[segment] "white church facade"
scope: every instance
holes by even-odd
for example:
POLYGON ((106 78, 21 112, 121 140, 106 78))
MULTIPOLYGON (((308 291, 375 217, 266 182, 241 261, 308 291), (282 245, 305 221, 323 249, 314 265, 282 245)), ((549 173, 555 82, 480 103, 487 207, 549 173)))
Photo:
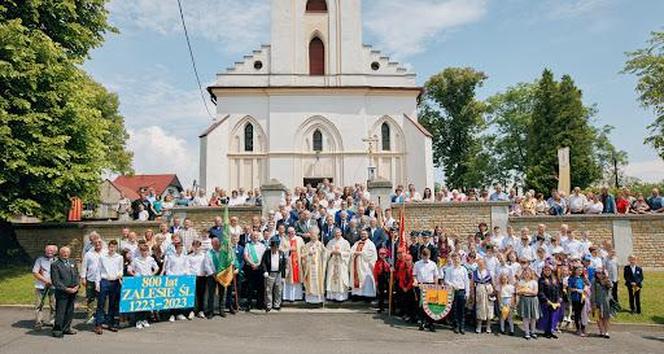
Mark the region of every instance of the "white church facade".
POLYGON ((272 0, 271 44, 262 46, 218 75, 215 84, 207 88, 217 106, 215 122, 200 135, 200 186, 207 190, 218 187, 228 190, 239 188, 255 188, 274 178, 289 188, 316 183, 326 177, 341 186, 367 182, 369 166, 375 167, 377 178, 388 180, 395 184, 413 183, 421 190, 434 184, 431 134, 418 123, 416 108, 421 89, 416 83, 415 75, 370 46, 362 44, 361 0, 272 0))

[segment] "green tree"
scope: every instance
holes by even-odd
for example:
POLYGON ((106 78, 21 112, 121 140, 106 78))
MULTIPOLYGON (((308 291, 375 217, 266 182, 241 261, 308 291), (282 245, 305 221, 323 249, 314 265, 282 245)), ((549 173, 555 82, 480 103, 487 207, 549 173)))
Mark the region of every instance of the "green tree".
POLYGON ((108 170, 122 173, 131 171, 131 154, 125 147, 127 137, 122 116, 118 115, 118 99, 78 67, 91 48, 101 44, 102 36, 111 27, 99 25, 99 16, 106 21, 106 13, 102 6, 104 1, 47 1, 5 2, 0 7, 0 132, 1 159, 0 166, 0 220, 5 220, 16 214, 30 214, 46 219, 60 219, 69 206, 69 196, 77 195, 85 200, 97 199, 101 173, 108 170))
POLYGON ((526 182, 527 186, 539 191, 547 191, 557 187, 558 179, 558 172, 557 149, 564 147, 570 147, 571 185, 585 188, 600 180, 602 173, 599 162, 597 129, 591 124, 591 119, 597 111, 592 107, 583 106, 582 92, 577 88, 569 75, 564 75, 559 82, 555 80, 551 71, 547 69, 543 73, 535 89, 532 119, 527 140, 527 155, 526 182))
POLYGON ((462 188, 472 186, 478 186, 483 182, 475 169, 478 164, 475 160, 482 147, 478 136, 484 124, 483 117, 485 106, 482 102, 476 99, 476 90, 482 86, 487 77, 484 73, 471 68, 448 68, 435 75, 426 82, 424 95, 425 101, 420 109, 419 120, 433 135, 433 144, 434 162, 437 167, 443 167, 445 172, 447 185, 452 188, 462 188))
POLYGON ((500 173, 493 179, 504 184, 513 183, 518 184, 524 182, 528 161, 527 138, 532 121, 535 92, 538 83, 521 83, 509 88, 505 92, 499 93, 487 99, 487 122, 491 128, 494 143, 488 146, 492 154, 497 160, 500 167, 497 172, 500 173))
POLYGON ((629 58, 625 65, 623 72, 633 74, 638 78, 636 90, 639 96, 639 100, 644 107, 652 109, 655 115, 655 119, 653 123, 649 125, 650 135, 645 139, 645 143, 649 144, 655 148, 662 159, 664 159, 664 31, 652 32, 646 48, 626 53, 629 58))

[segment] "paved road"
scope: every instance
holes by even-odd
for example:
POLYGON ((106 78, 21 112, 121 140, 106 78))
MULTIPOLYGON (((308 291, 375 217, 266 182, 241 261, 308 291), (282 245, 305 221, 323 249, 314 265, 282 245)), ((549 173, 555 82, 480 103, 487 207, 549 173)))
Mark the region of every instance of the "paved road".
POLYGON ((447 352, 496 353, 583 353, 664 353, 664 330, 656 327, 627 327, 614 329, 611 339, 593 338, 582 339, 570 334, 563 334, 560 340, 541 339, 527 342, 523 339, 504 336, 467 334, 463 336, 455 335, 450 330, 440 329, 437 333, 419 332, 415 328, 368 313, 337 310, 322 311, 295 310, 267 315, 263 313, 240 314, 225 319, 199 320, 156 324, 145 330, 125 329, 116 334, 108 332, 101 336, 89 332, 90 328, 77 319, 75 327, 80 331, 78 335, 57 339, 50 337, 50 330, 32 331, 31 311, 27 309, 0 308, 0 353, 79 353, 83 352, 102 353, 211 353, 216 352, 239 353, 266 353, 281 352, 294 353, 402 353, 447 352))

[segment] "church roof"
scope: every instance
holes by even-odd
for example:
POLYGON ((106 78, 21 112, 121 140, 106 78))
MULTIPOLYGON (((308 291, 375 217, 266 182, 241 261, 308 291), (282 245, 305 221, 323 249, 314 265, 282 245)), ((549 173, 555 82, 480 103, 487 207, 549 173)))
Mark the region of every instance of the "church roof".
POLYGON ((199 138, 203 138, 207 136, 208 135, 219 126, 226 120, 230 117, 230 115, 226 115, 225 117, 221 119, 214 122, 199 135, 199 138))
POLYGON ((433 138, 433 135, 423 126, 415 119, 412 118, 406 114, 403 115, 408 119, 406 120, 408 120, 426 136, 430 138, 433 138))

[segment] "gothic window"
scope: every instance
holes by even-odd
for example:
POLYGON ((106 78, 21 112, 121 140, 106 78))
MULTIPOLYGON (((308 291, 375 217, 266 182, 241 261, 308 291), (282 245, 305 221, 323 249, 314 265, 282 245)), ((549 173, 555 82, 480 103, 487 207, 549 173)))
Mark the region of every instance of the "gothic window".
POLYGON ((317 152, 319 152, 323 151, 323 141, 322 134, 320 130, 316 129, 313 134, 313 150, 317 152))
POLYGON ((325 50, 323 42, 320 38, 314 37, 311 41, 309 45, 309 55, 310 75, 325 75, 325 50))
POLYGON ((382 124, 381 128, 381 132, 382 150, 385 151, 390 151, 391 149, 391 145, 390 128, 389 126, 386 122, 382 124))
POLYGON ((326 1, 324 0, 309 0, 306 5, 306 11, 309 12, 327 12, 327 8, 326 1))
POLYGON ((254 138, 253 140, 254 132, 254 128, 252 124, 251 123, 247 123, 244 129, 244 151, 247 152, 253 152, 254 150, 254 138))

